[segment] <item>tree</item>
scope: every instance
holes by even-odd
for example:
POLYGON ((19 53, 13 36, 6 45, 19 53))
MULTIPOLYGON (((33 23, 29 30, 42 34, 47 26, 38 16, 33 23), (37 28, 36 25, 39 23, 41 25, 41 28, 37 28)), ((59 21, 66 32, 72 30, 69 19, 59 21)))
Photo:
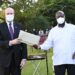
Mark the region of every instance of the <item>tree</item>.
MULTIPOLYGON (((34 0, 18 0, 14 3, 10 3, 6 0, 3 1, 5 1, 3 8, 6 8, 4 6, 6 6, 6 7, 10 5, 12 7, 15 9, 15 13, 16 17, 15 15, 15 20, 19 22, 23 25, 24 28, 28 28, 30 32, 30 29, 34 28, 38 28, 39 30, 40 26, 38 25, 47 24, 47 27, 54 26, 56 25, 55 16, 56 11, 61 10, 65 12, 67 21, 70 22, 75 23, 75 16, 74 18, 75 14, 75 0, 38 0, 38 2, 31 2, 34 0), (41 21, 43 22, 40 22, 41 21)), ((40 27, 45 28, 46 28, 46 25, 40 27)))

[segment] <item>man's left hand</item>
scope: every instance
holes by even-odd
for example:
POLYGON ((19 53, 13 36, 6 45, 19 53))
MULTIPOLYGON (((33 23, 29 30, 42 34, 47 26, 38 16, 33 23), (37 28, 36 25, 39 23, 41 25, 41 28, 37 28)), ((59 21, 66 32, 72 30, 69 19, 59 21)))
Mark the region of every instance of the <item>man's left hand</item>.
POLYGON ((22 59, 20 64, 21 70, 23 68, 26 62, 26 59, 22 59))

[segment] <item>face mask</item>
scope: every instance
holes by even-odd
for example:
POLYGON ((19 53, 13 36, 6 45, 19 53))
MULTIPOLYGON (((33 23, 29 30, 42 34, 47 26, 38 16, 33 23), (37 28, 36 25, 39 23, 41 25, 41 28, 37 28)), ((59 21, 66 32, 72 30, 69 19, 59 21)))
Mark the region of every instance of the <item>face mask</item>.
POLYGON ((10 22, 14 20, 14 15, 6 15, 6 21, 10 22))
POLYGON ((57 23, 59 24, 63 24, 65 22, 65 18, 60 17, 60 18, 57 19, 57 23))

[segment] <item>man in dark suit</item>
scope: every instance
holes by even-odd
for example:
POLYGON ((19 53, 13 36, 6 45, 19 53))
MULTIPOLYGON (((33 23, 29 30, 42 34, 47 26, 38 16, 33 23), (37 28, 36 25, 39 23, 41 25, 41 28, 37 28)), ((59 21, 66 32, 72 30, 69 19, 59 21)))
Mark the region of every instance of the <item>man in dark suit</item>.
POLYGON ((0 26, 0 75, 21 75, 21 69, 24 65, 26 61, 27 53, 27 48, 26 44, 21 43, 18 38, 19 33, 21 29, 20 25, 14 22, 14 9, 9 7, 10 8, 6 8, 5 11, 5 22, 1 23, 0 26))

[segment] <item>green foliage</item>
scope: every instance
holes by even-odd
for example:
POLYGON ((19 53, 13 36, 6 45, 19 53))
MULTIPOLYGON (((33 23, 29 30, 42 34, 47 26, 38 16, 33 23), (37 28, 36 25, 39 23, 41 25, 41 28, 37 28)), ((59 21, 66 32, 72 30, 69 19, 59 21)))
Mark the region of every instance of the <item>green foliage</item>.
POLYGON ((44 29, 49 28, 50 23, 48 22, 47 18, 41 15, 39 16, 38 16, 34 18, 29 18, 27 24, 28 28, 27 28, 30 32, 33 28, 37 29, 37 31, 40 29, 46 30, 44 29), (28 25, 29 25, 29 26, 28 27, 28 25), (32 29, 31 30, 31 28, 32 28, 32 29))
POLYGON ((28 1, 29 3, 30 4, 26 4, 27 0, 18 0, 18 2, 12 7, 14 8, 16 13, 15 12, 16 16, 15 19, 22 24, 25 29, 29 29, 27 30, 30 31, 34 28, 36 28, 38 31, 41 27, 41 29, 45 29, 49 27, 50 24, 46 17, 42 16, 41 16, 40 12, 42 8, 45 9, 44 6, 44 1, 42 0, 40 2, 40 0, 36 3, 34 3, 34 4, 28 1), (17 11, 16 9, 17 7, 17 11))
MULTIPOLYGON (((66 16, 66 20, 69 22, 71 22, 75 24, 75 16, 74 18, 75 14, 75 0, 38 0, 38 2, 34 3, 33 4, 32 0, 17 0, 17 2, 11 5, 15 10, 15 20, 22 24, 24 28, 29 30, 29 31, 33 29, 31 28, 41 29, 39 28, 44 29, 48 27, 56 25, 55 15, 56 11, 60 10, 64 11, 66 16)), ((6 5, 6 8, 8 3, 7 0, 3 0, 6 2, 4 4, 3 2, 2 8, 5 8, 6 5)))

